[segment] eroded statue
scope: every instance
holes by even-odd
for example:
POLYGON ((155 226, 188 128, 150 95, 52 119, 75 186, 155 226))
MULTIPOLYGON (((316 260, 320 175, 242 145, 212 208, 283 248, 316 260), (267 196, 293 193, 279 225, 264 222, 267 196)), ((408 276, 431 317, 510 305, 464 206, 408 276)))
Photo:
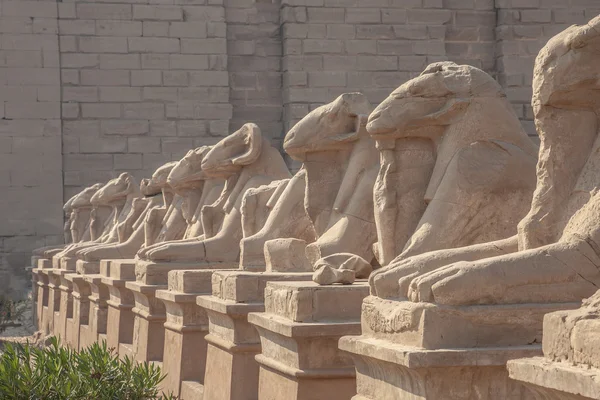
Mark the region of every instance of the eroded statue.
MULTIPOLYGON (((372 257, 371 246, 375 239, 375 227, 373 218, 372 189, 378 167, 376 150, 365 129, 366 119, 371 107, 365 96, 359 93, 345 93, 332 102, 312 111, 289 131, 284 142, 284 150, 295 159, 303 162, 303 166, 290 181, 277 187, 268 203, 277 200, 265 224, 256 234, 244 237, 241 243, 242 251, 242 265, 245 269, 253 262, 264 265, 264 250, 266 241, 280 239, 270 243, 269 250, 275 252, 283 252, 294 248, 280 238, 300 239, 310 243, 307 250, 309 262, 334 253, 351 251, 371 261, 372 257)), ((298 256, 289 254, 288 264, 293 264, 290 258, 298 256)))
POLYGON ((111 243, 118 242, 119 236, 119 224, 125 221, 134 206, 134 199, 140 198, 141 194, 139 186, 132 175, 123 172, 119 177, 111 180, 96 192, 92 197, 90 201, 94 208, 92 211, 90 219, 90 231, 91 241, 82 242, 70 245, 64 250, 54 255, 55 258, 74 257, 79 250, 105 243, 111 243), (112 211, 106 215, 106 206, 110 206, 112 211))
POLYGON ((91 198, 103 185, 99 183, 96 183, 73 196, 66 202, 63 208, 64 212, 67 217, 64 226, 64 230, 65 244, 53 246, 48 246, 36 249, 32 252, 34 257, 50 257, 61 251, 67 246, 72 243, 76 243, 89 240, 89 224, 90 214, 92 209, 91 198))
POLYGON ((204 205, 211 204, 217 199, 223 187, 223 181, 219 179, 211 179, 202 172, 201 165, 203 158, 210 150, 212 146, 205 146, 189 151, 173 168, 167 178, 167 183, 181 200, 173 203, 179 208, 173 209, 174 205, 166 212, 160 209, 153 209, 147 216, 145 223, 145 245, 137 252, 137 257, 142 259, 146 258, 146 253, 165 244, 193 240, 203 235, 203 231, 200 216, 200 210, 204 205))
POLYGON ((535 62, 532 101, 536 126, 541 139, 536 187, 529 214, 519 223, 518 244, 507 249, 507 254, 475 261, 456 262, 433 269, 412 278, 407 288, 410 300, 450 305, 547 303, 577 302, 593 294, 600 284, 600 195, 597 191, 600 187, 600 141, 598 137, 600 96, 600 71, 597 67, 600 47, 600 16, 586 25, 573 26, 551 39, 540 52, 535 62))
POLYGON ((239 260, 239 243, 243 234, 240 208, 244 193, 249 189, 270 183, 275 180, 290 178, 289 172, 281 155, 262 135, 260 129, 254 124, 248 123, 239 130, 220 141, 202 158, 201 167, 202 171, 208 177, 225 180, 225 185, 218 199, 212 205, 204 205, 201 211, 202 235, 192 239, 164 243, 146 251, 145 258, 152 261, 211 262, 234 262, 239 260))
POLYGON ((476 246, 484 256, 500 254, 507 248, 516 247, 517 223, 527 214, 535 184, 536 147, 526 134, 501 88, 493 78, 477 68, 446 62, 430 65, 421 75, 398 88, 370 115, 367 129, 378 144, 381 154, 381 167, 374 192, 378 239, 375 249, 379 260, 384 267, 371 275, 372 293, 382 297, 403 298, 402 290, 398 288, 406 264, 413 260, 417 263, 429 256, 435 263, 439 254, 446 254, 456 248, 494 241, 499 242, 476 246))
POLYGON ((103 259, 123 259, 132 258, 143 244, 145 237, 145 229, 144 222, 148 214, 156 210, 176 209, 181 200, 175 199, 166 179, 176 163, 170 162, 158 168, 150 179, 143 179, 140 184, 140 191, 145 197, 135 198, 130 211, 126 218, 117 226, 118 241, 98 245, 80 250, 76 254, 77 258, 87 261, 99 261, 103 259))

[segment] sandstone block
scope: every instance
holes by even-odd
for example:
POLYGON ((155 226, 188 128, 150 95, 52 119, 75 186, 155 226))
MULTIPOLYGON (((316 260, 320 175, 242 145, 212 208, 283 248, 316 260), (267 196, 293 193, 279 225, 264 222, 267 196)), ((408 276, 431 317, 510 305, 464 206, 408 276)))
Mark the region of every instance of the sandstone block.
POLYGON ((63 101, 91 102, 98 102, 98 87, 63 87, 62 91, 63 95, 63 101))
POLYGON ((127 45, 127 39, 122 37, 87 37, 83 36, 78 38, 78 44, 79 50, 85 53, 127 53, 128 50, 127 45))
POLYGON ((129 103, 123 105, 124 115, 123 113, 124 118, 129 119, 160 119, 164 118, 164 105, 156 103, 129 103))
MULTIPOLYGON (((81 153, 124 153, 127 149, 127 142, 125 138, 102 138, 82 137, 80 140, 80 147, 81 153)), ((110 170, 112 163, 112 158, 111 162, 108 166, 104 164, 103 168, 110 170)))
POLYGON ((84 70, 86 69, 80 71, 81 83, 82 85, 99 86, 125 86, 129 85, 129 71, 112 70, 84 70))
POLYGON ((178 39, 168 38, 145 38, 142 37, 138 38, 128 38, 129 51, 133 52, 170 53, 176 53, 180 51, 180 45, 178 39))
POLYGON ((204 70, 208 69, 208 55, 199 55, 177 54, 171 54, 169 57, 170 64, 170 68, 174 69, 185 70, 204 70))
POLYGON ((4 1, 2 4, 2 15, 10 17, 31 17, 56 18, 58 14, 56 5, 51 2, 25 1, 17 0, 19 1, 4 1))
POLYGON ((226 40, 219 38, 195 39, 189 39, 185 38, 181 40, 181 52, 191 54, 212 54, 225 53, 226 45, 226 40))
POLYGON ((182 7, 176 6, 148 5, 133 5, 133 19, 146 20, 156 20, 179 21, 183 20, 183 11, 182 7))
POLYGON ((121 104, 91 103, 87 104, 82 104, 81 106, 82 116, 85 118, 117 118, 121 117, 121 104))
POLYGON ((153 36, 158 37, 167 37, 169 29, 169 22, 159 21, 142 21, 143 29, 143 37, 151 37, 153 36))
POLYGON ((132 18, 132 6, 127 4, 109 4, 87 3, 80 3, 76 5, 77 18, 82 19, 112 20, 126 20, 132 18))
POLYGON ((94 35, 96 32, 96 25, 94 20, 58 20, 59 34, 70 35, 94 35))
POLYGON ((121 86, 116 86, 114 87, 108 86, 99 88, 100 98, 101 102, 132 102, 141 101, 141 88, 121 86))
POLYGON ((124 36, 122 37, 141 36, 142 34, 142 23, 138 21, 107 20, 97 20, 96 23, 96 34, 102 36, 124 36))
POLYGON ((101 133, 105 135, 143 135, 149 132, 149 124, 147 120, 137 121, 109 120, 102 120, 101 123, 101 133))
POLYGON ((131 86, 160 86, 162 83, 162 75, 160 70, 143 70, 139 71, 131 71, 131 86))

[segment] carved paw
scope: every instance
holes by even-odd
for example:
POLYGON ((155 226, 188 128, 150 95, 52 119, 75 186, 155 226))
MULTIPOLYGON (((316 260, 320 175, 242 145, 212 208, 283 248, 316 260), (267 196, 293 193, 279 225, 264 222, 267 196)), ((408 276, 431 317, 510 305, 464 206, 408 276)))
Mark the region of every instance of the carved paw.
POLYGON ((473 264, 466 262, 459 262, 422 275, 411 280, 408 292, 408 298, 414 302, 434 302, 440 304, 466 304, 474 299, 468 292, 474 293, 473 280, 478 274, 477 270, 473 268, 473 264))

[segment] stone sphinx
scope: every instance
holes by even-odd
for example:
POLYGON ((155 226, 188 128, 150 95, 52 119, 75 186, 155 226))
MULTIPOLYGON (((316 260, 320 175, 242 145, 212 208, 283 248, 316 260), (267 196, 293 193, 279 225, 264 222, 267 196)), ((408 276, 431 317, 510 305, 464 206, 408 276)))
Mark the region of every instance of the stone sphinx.
MULTIPOLYGON (((498 244, 492 243, 430 255, 424 261, 408 259, 397 268, 402 273, 393 275, 393 280, 406 277, 401 288, 411 300, 453 305, 576 302, 594 293, 600 277, 596 266, 600 265, 598 255, 597 193, 600 181, 597 171, 598 158, 595 152, 600 143, 597 136, 598 126, 598 93, 595 83, 599 75, 595 67, 596 52, 600 44, 600 18, 596 18, 587 25, 571 27, 549 41, 539 54, 535 63, 532 101, 536 125, 541 139, 537 172, 537 185, 528 215, 520 222, 518 235, 498 244)), ((376 277, 374 292, 378 292, 376 277)))
MULTIPOLYGON (((199 295, 196 300, 210 321, 205 366, 220 365, 223 369, 207 368, 203 379, 199 378, 205 398, 263 398, 259 393, 259 370, 262 363, 257 356, 262 347, 260 331, 250 324, 249 315, 253 312, 264 311, 269 300, 265 287, 275 283, 291 282, 304 288, 303 284, 315 286, 310 280, 312 275, 311 259, 325 257, 332 253, 355 252, 370 261, 373 257, 372 248, 375 238, 372 192, 378 169, 378 155, 375 144, 366 131, 366 117, 372 108, 363 94, 347 92, 331 102, 312 111, 288 132, 283 148, 296 159, 303 161, 303 167, 289 181, 279 181, 246 192, 243 205, 244 237, 241 242, 240 269, 231 271, 217 271, 212 274, 212 295, 199 295), (266 215, 264 226, 258 227, 266 215)), ((317 344, 322 338, 313 337, 314 331, 302 328, 303 342, 315 344, 311 349, 317 351, 323 349, 317 344)), ((320 368, 310 369, 304 380, 309 385, 320 378, 320 368)), ((339 359, 330 348, 335 339, 329 336, 325 340, 329 346, 327 353, 334 361, 339 359)), ((303 352, 293 359, 314 359, 298 346, 303 352)), ((297 305, 296 298, 289 296, 287 305, 292 309, 297 305)), ((291 349, 294 345, 275 338, 277 344, 291 349)), ((328 387, 339 382, 335 378, 319 388, 328 387)), ((343 332, 353 332, 360 324, 355 324, 343 332)), ((358 297, 351 294, 353 305, 359 305, 358 297)), ((368 292, 363 281, 361 294, 368 292)), ((293 368, 286 368, 284 374, 297 370, 293 368)), ((328 292, 324 297, 334 304, 328 292)), ((261 379, 261 385, 272 386, 261 379)), ((196 282, 202 278, 198 270, 196 282)), ((321 391, 313 398, 320 398, 321 391)), ((284 398, 297 398, 291 395, 284 398)))
MULTIPOLYGON (((175 198, 167 182, 167 177, 175 165, 175 162, 170 162, 158 168, 150 179, 143 179, 140 184, 140 191, 145 197, 134 198, 129 214, 117 227, 118 241, 79 250, 76 254, 77 258, 87 261, 99 261, 103 259, 124 259, 133 258, 144 242, 147 228, 146 217, 157 210, 170 210, 177 217, 177 211, 182 199, 175 198)), ((180 225, 185 225, 179 212, 180 225)))
POLYGON ((225 185, 219 197, 215 203, 203 207, 201 213, 203 236, 186 240, 162 244, 144 253, 147 259, 153 261, 171 261, 192 262, 196 261, 217 262, 236 262, 239 258, 239 242, 242 238, 242 228, 240 208, 244 193, 248 190, 280 179, 289 178, 290 174, 279 152, 262 136, 259 128, 254 124, 245 124, 242 128, 219 142, 202 158, 201 169, 209 177, 225 179, 225 185))
POLYGON ((174 243, 179 243, 183 240, 195 241, 204 234, 200 215, 202 207, 211 204, 217 200, 223 187, 223 180, 210 178, 202 171, 201 162, 213 146, 203 146, 196 149, 190 150, 173 168, 167 178, 167 183, 175 193, 177 198, 169 210, 153 209, 147 216, 145 223, 145 243, 135 256, 141 259, 146 258, 146 253, 165 244, 174 243))
MULTIPOLYGON (((375 216, 378 241, 373 249, 381 265, 433 250, 458 247, 508 237, 516 233, 517 224, 527 211, 535 183, 536 147, 526 135, 500 86, 488 75, 476 68, 445 62, 430 65, 420 76, 400 86, 370 114, 367 127, 381 154, 381 165, 374 189, 375 216)), ((320 276, 314 276, 318 282, 352 281, 350 271, 357 269, 368 275, 367 262, 356 259, 349 263, 337 255, 335 259, 320 259, 315 264, 322 265, 320 276), (334 271, 336 265, 346 273, 334 271)))
POLYGON ((541 354, 542 322, 546 313, 579 307, 583 298, 593 295, 600 284, 598 240, 599 198, 598 150, 600 143, 598 136, 599 73, 597 62, 600 39, 600 17, 586 25, 571 27, 550 40, 540 52, 535 62, 532 101, 536 126, 541 139, 537 169, 537 183, 529 213, 519 224, 517 236, 502 241, 427 254, 392 263, 391 268, 372 277, 372 295, 364 300, 362 315, 362 337, 341 339, 340 348, 352 353, 357 367, 358 385, 361 398, 393 399, 410 392, 419 398, 434 399, 443 397, 443 387, 453 387, 453 399, 467 399, 476 397, 475 393, 484 393, 482 399, 522 399, 537 398, 521 383, 508 379, 506 364, 508 360, 541 354), (385 396, 375 395, 384 387, 388 388, 385 396), (369 385, 379 379, 381 383, 369 385))
POLYGON ((38 257, 51 256, 63 250, 68 245, 72 243, 76 243, 89 240, 90 236, 89 223, 90 217, 90 213, 92 209, 91 198, 103 185, 99 183, 96 183, 73 196, 67 201, 63 207, 64 212, 67 217, 64 226, 64 232, 65 244, 53 246, 47 246, 33 250, 33 256, 38 257))
POLYGON ((123 233, 123 228, 118 226, 125 221, 133 209, 134 213, 141 212, 141 207, 134 207, 134 200, 140 198, 141 194, 139 186, 132 175, 123 172, 119 177, 111 180, 95 193, 91 198, 91 202, 94 207, 90 220, 91 241, 84 242, 73 244, 54 256, 55 259, 70 257, 75 257, 78 251, 105 243, 111 243, 118 242, 119 238, 119 229, 123 233), (106 206, 110 206, 112 210, 108 217, 100 215, 106 206))
POLYGON ((304 163, 301 169, 289 182, 282 183, 273 188, 273 194, 268 201, 274 205, 263 227, 254 235, 245 235, 241 242, 242 268, 250 270, 265 264, 265 243, 270 240, 279 239, 269 244, 269 251, 280 253, 279 258, 289 265, 295 264, 290 260, 297 254, 284 255, 287 250, 296 251, 283 238, 291 238, 303 240, 308 243, 306 263, 311 263, 323 256, 351 250, 370 261, 372 257, 371 247, 375 239, 375 227, 373 217, 372 190, 378 168, 377 152, 365 129, 366 119, 371 107, 365 96, 359 93, 345 93, 330 103, 315 109, 295 125, 286 135, 283 148, 293 158, 304 163))

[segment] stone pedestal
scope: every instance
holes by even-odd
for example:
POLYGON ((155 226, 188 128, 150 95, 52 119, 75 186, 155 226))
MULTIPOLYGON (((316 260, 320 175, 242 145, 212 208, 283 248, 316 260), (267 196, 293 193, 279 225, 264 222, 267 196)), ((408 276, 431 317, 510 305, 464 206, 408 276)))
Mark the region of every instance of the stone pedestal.
POLYGON ((102 277, 102 283, 107 287, 109 294, 109 298, 107 301, 107 325, 106 336, 107 346, 116 350, 121 357, 133 355, 132 349, 134 317, 132 310, 134 306, 134 300, 133 293, 125 287, 126 282, 135 280, 135 260, 131 259, 126 259, 122 260, 102 260, 100 274, 102 277))
POLYGON ((195 298, 199 295, 211 293, 211 277, 213 270, 185 270, 181 271, 171 271, 168 275, 168 290, 158 290, 155 297, 164 303, 166 310, 165 335, 163 361, 163 370, 169 372, 161 387, 165 391, 181 397, 181 381, 193 381, 203 383, 206 366, 206 356, 207 344, 204 338, 208 331, 208 318, 204 309, 197 306, 195 298))
POLYGON ((541 345, 497 348, 427 350, 401 345, 384 340, 349 336, 341 339, 339 343, 340 348, 352 354, 356 368, 358 393, 353 400, 424 400, 465 400, 469 399, 494 400, 534 400, 533 394, 522 385, 509 379, 506 369, 506 362, 511 359, 541 353, 541 345))
POLYGON ((72 283, 65 278, 66 272, 63 272, 60 278, 60 303, 59 310, 55 318, 55 335, 60 338, 61 342, 65 344, 68 342, 67 335, 67 323, 68 319, 73 317, 73 306, 72 287, 72 283))
POLYGON ((107 332, 107 302, 109 298, 109 294, 108 287, 102 281, 102 275, 98 274, 93 274, 84 276, 85 281, 89 284, 91 293, 89 297, 90 303, 90 319, 89 323, 90 331, 90 340, 94 340, 101 342, 106 340, 107 332))
POLYGON ((44 311, 44 321, 43 323, 47 330, 48 334, 53 335, 55 334, 55 319, 58 319, 59 314, 61 293, 60 289, 61 283, 61 275, 65 271, 50 269, 43 271, 47 274, 48 280, 48 307, 44 311))
POLYGON ((89 302, 89 297, 91 293, 91 289, 89 283, 85 281, 82 275, 76 274, 66 274, 64 278, 72 283, 73 311, 73 317, 67 319, 66 333, 67 343, 73 349, 78 350, 85 347, 91 343, 89 321, 89 313, 90 309, 89 302))
POLYGON ((476 398, 482 400, 523 400, 536 398, 524 385, 508 378, 506 363, 510 359, 541 355, 542 319, 547 312, 576 307, 573 303, 555 304, 525 304, 478 306, 441 306, 429 303, 415 303, 407 301, 392 301, 370 296, 363 303, 361 323, 362 337, 347 336, 340 340, 340 348, 350 353, 354 359, 357 371, 357 383, 358 393, 355 399, 389 400, 394 399, 468 400, 476 398))
POLYGON ((268 281, 309 281, 313 275, 309 273, 258 273, 242 271, 222 271, 214 273, 212 278, 213 286, 212 296, 199 296, 196 303, 206 310, 209 320, 209 334, 204 338, 208 344, 206 365, 209 365, 204 378, 205 386, 202 388, 190 382, 185 382, 181 385, 195 394, 203 391, 205 399, 218 400, 252 400, 258 397, 258 374, 259 368, 254 356, 260 353, 260 338, 257 331, 248 321, 248 313, 264 311, 264 290, 268 281))
POLYGON ((351 357, 338 349, 338 340, 345 335, 360 335, 360 317, 362 301, 370 293, 367 282, 357 282, 352 285, 341 285, 321 286, 312 282, 269 282, 265 291, 265 313, 250 314, 248 319, 257 329, 261 339, 262 351, 255 357, 260 365, 259 382, 259 400, 294 399, 300 400, 333 398, 338 399, 349 399, 356 393, 355 370, 351 357))
POLYGON ((600 369, 577 365, 573 365, 566 362, 553 362, 544 357, 533 357, 529 358, 509 361, 508 368, 510 378, 525 384, 527 388, 537 395, 534 399, 555 400, 591 400, 600 398, 600 369))
POLYGON ((544 317, 544 330, 543 345, 544 357, 535 357, 509 361, 507 367, 511 378, 524 384, 541 399, 558 400, 588 400, 600 398, 600 320, 598 312, 600 308, 600 290, 595 295, 583 301, 582 306, 578 310, 561 311, 548 314, 544 317))
POLYGON ((51 265, 51 259, 40 259, 38 261, 37 268, 32 270, 32 274, 37 283, 33 290, 37 289, 36 302, 36 323, 37 329, 41 331, 45 334, 49 334, 48 318, 49 290, 49 276, 43 271, 50 269, 51 265))
POLYGON ((126 282, 126 287, 133 292, 135 303, 133 310, 135 316, 132 349, 135 359, 142 362, 147 361, 162 362, 165 332, 166 313, 164 303, 155 297, 156 291, 167 289, 168 273, 173 270, 228 269, 237 268, 237 263, 210 264, 204 263, 158 263, 137 261, 136 266, 136 282, 126 282))
POLYGON ((38 280, 37 269, 32 266, 28 266, 30 267, 26 267, 26 272, 31 278, 31 290, 32 308, 31 323, 37 327, 37 299, 38 289, 37 284, 38 280))

